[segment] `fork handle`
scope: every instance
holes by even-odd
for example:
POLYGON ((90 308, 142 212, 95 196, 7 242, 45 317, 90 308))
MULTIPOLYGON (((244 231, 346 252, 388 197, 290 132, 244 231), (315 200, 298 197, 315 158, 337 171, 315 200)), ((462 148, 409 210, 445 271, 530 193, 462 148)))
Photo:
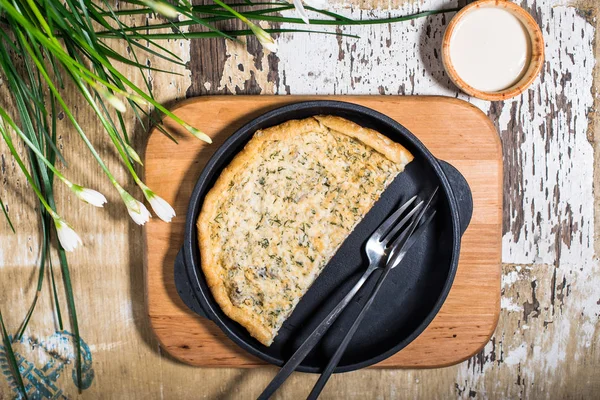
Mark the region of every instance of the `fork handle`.
POLYGON ((344 338, 323 372, 316 383, 308 397, 307 400, 316 400, 326 384, 329 378, 338 364, 358 327, 372 304, 378 292, 391 269, 392 268, 385 268, 378 280, 376 286, 351 327, 346 334, 344 338))
POLYGON ((350 302, 364 284, 369 277, 378 267, 369 266, 354 286, 338 304, 317 327, 295 352, 257 399, 259 400, 266 400, 280 387, 311 351, 350 302))

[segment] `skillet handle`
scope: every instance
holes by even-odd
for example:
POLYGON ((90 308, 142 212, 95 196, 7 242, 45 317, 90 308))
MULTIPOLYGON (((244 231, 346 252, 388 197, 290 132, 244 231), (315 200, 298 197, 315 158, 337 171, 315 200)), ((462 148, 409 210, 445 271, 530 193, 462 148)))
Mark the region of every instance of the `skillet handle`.
POLYGON ((183 253, 183 248, 181 248, 176 257, 174 264, 174 276, 176 288, 181 299, 185 304, 189 308, 197 314, 205 318, 210 319, 196 298, 194 294, 193 288, 189 278, 183 253))
POLYGON ((459 222, 461 230, 461 236, 465 232, 471 220, 473 209, 473 204, 472 193, 468 184, 468 183, 462 174, 452 165, 442 160, 439 160, 441 166, 450 184, 453 193, 457 202, 458 206, 459 222))

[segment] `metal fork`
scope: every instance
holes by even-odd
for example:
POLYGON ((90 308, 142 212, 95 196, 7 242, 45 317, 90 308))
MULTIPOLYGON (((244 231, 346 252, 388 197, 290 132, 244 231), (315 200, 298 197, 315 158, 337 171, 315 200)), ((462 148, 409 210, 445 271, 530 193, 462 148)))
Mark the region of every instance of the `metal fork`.
MULTIPOLYGON (((279 388, 310 352, 351 301, 373 272, 385 266, 390 256, 396 257, 394 251, 401 240, 412 235, 417 225, 413 223, 389 246, 389 242, 396 237, 398 233, 424 205, 424 201, 418 202, 409 212, 405 213, 418 197, 414 196, 407 201, 384 221, 370 237, 367 241, 365 248, 369 262, 369 266, 355 285, 342 300, 327 316, 296 351, 257 399, 266 400, 279 388)), ((433 198, 433 195, 428 202, 433 198)))
MULTIPOLYGON (((426 204, 411 224, 411 226, 403 232, 399 236, 390 247, 393 249, 389 257, 386 265, 367 301, 353 323, 323 372, 315 384, 307 400, 316 400, 336 367, 341 359, 354 334, 367 313, 390 271, 400 264, 408 250, 417 239, 419 235, 415 230, 421 220, 427 211, 432 200, 436 193, 435 191, 426 204)), ((435 209, 425 220, 418 229, 423 230, 433 218, 436 212, 435 209)))

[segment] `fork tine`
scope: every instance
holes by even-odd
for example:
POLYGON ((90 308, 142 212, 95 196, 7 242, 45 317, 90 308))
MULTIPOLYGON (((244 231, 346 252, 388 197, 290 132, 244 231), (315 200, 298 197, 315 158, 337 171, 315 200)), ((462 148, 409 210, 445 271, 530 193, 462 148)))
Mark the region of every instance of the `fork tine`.
POLYGON ((406 230, 389 246, 392 250, 387 260, 387 264, 390 265, 397 264, 404 256, 409 246, 406 246, 407 241, 408 242, 426 213, 436 195, 439 188, 437 186, 436 188, 427 200, 425 205, 406 230))
MULTIPOLYGON (((405 252, 409 250, 412 246, 416 240, 420 237, 422 233, 435 216, 437 211, 435 210, 427 217, 423 219, 425 219, 418 227, 414 232, 406 241, 405 246, 401 249, 397 247, 392 250, 389 256, 390 263, 390 268, 395 268, 399 264, 404 255, 396 257, 396 252, 399 250, 405 252)), ((402 237, 406 236, 407 230, 401 234, 402 237)), ((397 239, 400 240, 400 238, 397 239)))
POLYGON ((404 203, 401 207, 388 217, 377 229, 371 236, 370 239, 372 240, 376 239, 379 240, 382 236, 386 234, 391 227, 400 217, 409 206, 416 200, 417 196, 415 195, 404 203))
POLYGON ((387 243, 396 236, 399 230, 403 228, 412 218, 415 213, 420 210, 425 201, 421 201, 411 210, 409 211, 401 221, 394 225, 386 235, 380 242, 382 246, 386 247, 387 243))

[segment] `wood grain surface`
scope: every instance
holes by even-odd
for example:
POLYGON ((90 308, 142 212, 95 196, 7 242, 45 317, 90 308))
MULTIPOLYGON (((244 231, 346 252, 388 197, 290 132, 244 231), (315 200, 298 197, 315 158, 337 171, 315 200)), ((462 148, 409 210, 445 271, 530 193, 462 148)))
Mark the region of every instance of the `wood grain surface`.
POLYGON ((418 338, 399 353, 379 363, 375 367, 439 367, 455 364, 472 356, 486 344, 495 329, 500 309, 500 275, 502 208, 502 155, 497 133, 487 116, 467 102, 445 97, 333 96, 310 97, 300 96, 204 96, 189 100, 175 107, 175 114, 196 126, 205 126, 205 131, 215 142, 210 146, 192 138, 170 121, 165 124, 181 135, 180 144, 176 144, 156 129, 151 132, 145 158, 146 183, 162 194, 175 208, 177 216, 170 225, 153 220, 146 227, 146 290, 151 324, 163 348, 174 357, 190 364, 199 366, 248 367, 265 364, 234 345, 212 322, 197 316, 181 302, 174 283, 174 259, 183 242, 183 229, 190 195, 203 168, 218 146, 242 125, 260 114, 283 105, 301 101, 323 99, 346 101, 372 108, 400 122, 418 137, 435 156, 450 163, 460 170, 469 183, 473 194, 474 208, 471 224, 463 236, 460 261, 453 287, 438 315, 418 338))
MULTIPOLYGON (((437 369, 369 369, 333 376, 322 394, 322 399, 437 399, 458 398, 593 399, 600 391, 600 239, 600 116, 600 66, 600 17, 598 0, 524 0, 516 2, 530 12, 543 31, 546 59, 540 76, 522 95, 499 103, 474 99, 460 92, 445 75, 440 54, 444 31, 453 14, 439 15, 404 23, 319 29, 358 35, 361 39, 313 34, 283 34, 278 37, 280 50, 275 54, 263 51, 253 37, 244 45, 220 39, 160 42, 183 60, 184 66, 170 64, 149 54, 138 54, 142 63, 181 74, 171 75, 149 71, 146 75, 158 100, 169 107, 187 98, 210 94, 385 95, 443 95, 467 100, 489 116, 502 141, 504 170, 503 198, 501 313, 496 331, 481 351, 458 365, 437 369)), ((58 207, 84 240, 84 247, 69 256, 82 337, 88 347, 93 378, 79 396, 72 379, 72 361, 48 385, 55 398, 123 399, 254 399, 276 373, 276 368, 196 368, 174 359, 158 343, 149 322, 145 300, 143 230, 131 222, 119 197, 102 174, 64 115, 58 114, 59 145, 70 165, 61 167, 72 181, 103 191, 110 202, 101 210, 84 205, 59 185, 58 207)), ((35 198, 4 144, 0 142, 0 194, 18 231, 15 235, 0 218, 0 303, 9 331, 15 333, 34 297, 39 253, 39 228, 35 198)), ((30 377, 48 379, 48 355, 38 343, 47 343, 59 329, 53 316, 50 285, 47 280, 24 341, 14 347, 39 373, 30 377)), ((330 0, 331 10, 355 18, 379 18, 465 5, 468 0, 330 0)), ((138 199, 142 199, 97 120, 72 88, 66 87, 67 102, 117 179, 138 199)), ((276 400, 305 398, 315 379, 313 374, 294 374, 275 396, 276 400)), ((148 140, 148 132, 128 111, 125 122, 141 154, 148 140)), ((0 399, 12 399, 16 394, 0 372, 0 399)), ((164 20, 152 15, 139 15, 128 21, 139 26, 164 20)), ((123 65, 122 70, 139 86, 145 85, 141 75, 123 65)), ((124 42, 113 41, 110 46, 124 56, 129 52, 124 42)), ((10 95, 0 78, 0 101, 4 106, 10 95)))

